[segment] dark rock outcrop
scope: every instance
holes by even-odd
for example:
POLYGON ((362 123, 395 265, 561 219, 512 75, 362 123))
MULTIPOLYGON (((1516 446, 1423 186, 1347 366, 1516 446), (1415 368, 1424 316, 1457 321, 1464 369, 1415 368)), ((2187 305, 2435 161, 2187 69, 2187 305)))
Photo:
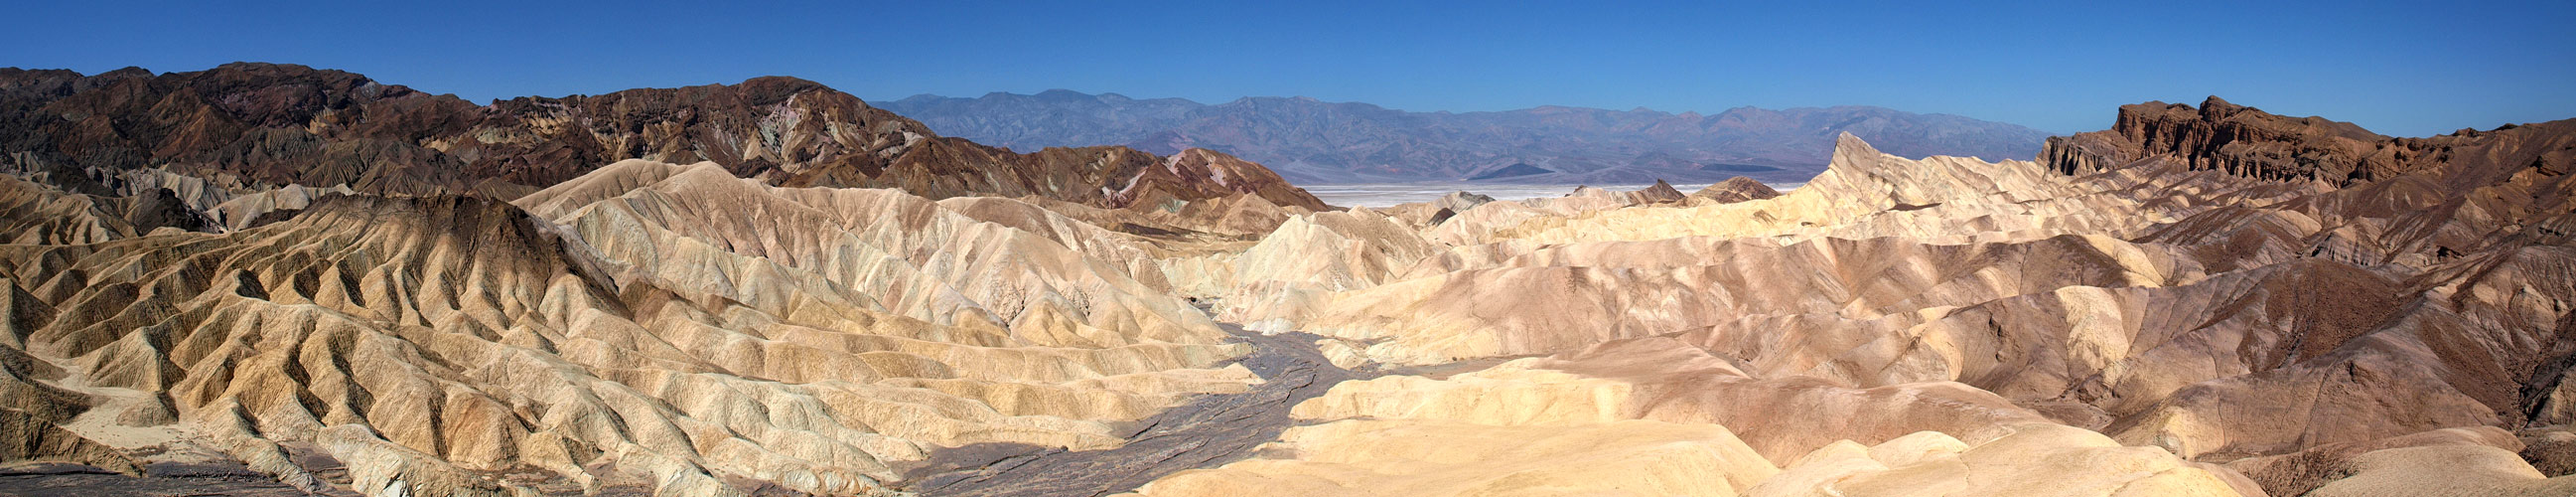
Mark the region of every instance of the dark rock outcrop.
POLYGON ((1737 176, 1711 185, 1691 194, 1690 196, 1708 199, 1720 203, 1729 203, 1771 198, 1779 196, 1780 192, 1763 183, 1747 177, 1737 176))
POLYGON ((2215 170, 2241 176, 2277 180, 2319 180, 2343 187, 2435 168, 2492 180, 2514 168, 2537 167, 2562 175, 2568 167, 2563 149, 2526 141, 2534 137, 2564 139, 2565 121, 2525 126, 2505 126, 2493 131, 2462 130, 2451 135, 2426 138, 2393 138, 2372 133, 2355 125, 2315 117, 2293 118, 2233 104, 2213 95, 2196 108, 2188 105, 2151 102, 2121 106, 2112 129, 2049 139, 2041 159, 2063 173, 2078 174, 2122 168, 2136 161, 2162 157, 2179 161, 2194 170, 2215 170), (2461 154, 2465 148, 2482 148, 2497 153, 2461 154))
MULTIPOLYGON (((2150 175, 2167 168, 2218 172, 2288 185, 2315 180, 2328 190, 2268 207, 2298 212, 2319 220, 2330 229, 2301 242, 2308 253, 2357 252, 2369 254, 2351 262, 2378 264, 2409 255, 2445 260, 2476 252, 2565 242, 2576 219, 2576 184, 2567 173, 2576 167, 2576 120, 2503 126, 2491 131, 2464 130, 2448 135, 2423 138, 2389 138, 2349 124, 2314 117, 2294 118, 2274 115, 2212 97, 2200 107, 2152 102, 2122 106, 2113 129, 2051 139, 2041 160, 2059 173, 2081 175, 2131 169, 2150 175)), ((2244 214, 2220 209, 2184 220, 2145 239, 2171 243, 2184 227, 2221 223, 2244 214)))
POLYGON ((1645 202, 1652 203, 1661 203, 1679 201, 1684 199, 1688 196, 1668 183, 1659 179, 1652 185, 1634 192, 1636 196, 1645 202))

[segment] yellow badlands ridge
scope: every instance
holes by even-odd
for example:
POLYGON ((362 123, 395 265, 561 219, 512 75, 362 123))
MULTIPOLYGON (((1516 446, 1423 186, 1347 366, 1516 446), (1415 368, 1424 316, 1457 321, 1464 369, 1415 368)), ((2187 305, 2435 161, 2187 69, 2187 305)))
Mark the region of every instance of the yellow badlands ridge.
MULTIPOLYGON (((1571 199, 1485 203, 1428 223, 1400 208, 1302 216, 1233 261, 1235 289, 1221 295, 1220 316, 1262 329, 1315 332, 1337 364, 1396 375, 1345 383, 1294 410, 1303 425, 1250 461, 1172 476, 1140 490, 1149 495, 1206 495, 1291 487, 1313 494, 1368 494, 1391 487, 1427 494, 1977 495, 2403 495, 2434 489, 2477 495, 2566 495, 2576 480, 2536 471, 2517 452, 2542 455, 2507 433, 2481 439, 2424 437, 2439 430, 2503 425, 2492 407, 2512 398, 2446 364, 2494 364, 2473 340, 2549 342, 2548 327, 2565 328, 2572 249, 2542 243, 2475 260, 2441 261, 2386 242, 2389 221, 2290 200, 2331 191, 2325 183, 2260 181, 2154 162, 2090 175, 2063 175, 2035 162, 1887 156, 1846 135, 1830 171, 1780 198, 1602 206, 1571 199), (2295 465, 2262 462, 2321 444, 2354 448, 2306 456, 2295 465), (1533 356, 1442 379, 1422 377, 1470 364, 1533 356), (2414 282, 2429 282, 2422 305, 2403 300, 2414 282), (1749 447, 1765 461, 1728 457, 1749 447)), ((2569 413, 2566 397, 2546 396, 2531 410, 2569 413)))
MULTIPOLYGON (((649 487, 684 494, 730 493, 716 475, 741 475, 812 493, 862 493, 899 477, 891 467, 941 447, 996 441, 1094 450, 1120 443, 1122 426, 1198 393, 1241 391, 1254 377, 1226 360, 1241 353, 1206 316, 1122 269, 1130 260, 1103 260, 1072 249, 1134 243, 1100 230, 1036 233, 985 221, 894 190, 785 190, 736 179, 709 165, 679 166, 629 161, 529 197, 520 208, 468 199, 326 198, 292 220, 216 235, 183 232, 81 245, 7 245, 13 301, 8 353, 31 372, 11 376, 21 387, 97 399, 86 413, 18 395, 12 403, 74 412, 29 413, 71 429, 30 435, 76 460, 94 452, 80 439, 113 442, 121 431, 176 423, 215 449, 294 482, 314 483, 290 457, 291 443, 314 443, 349 465, 361 493, 505 493, 477 472, 540 472, 571 476, 576 490, 604 485, 582 466, 605 461, 649 487)), ((1078 226, 1057 218, 1002 221, 1078 226)))

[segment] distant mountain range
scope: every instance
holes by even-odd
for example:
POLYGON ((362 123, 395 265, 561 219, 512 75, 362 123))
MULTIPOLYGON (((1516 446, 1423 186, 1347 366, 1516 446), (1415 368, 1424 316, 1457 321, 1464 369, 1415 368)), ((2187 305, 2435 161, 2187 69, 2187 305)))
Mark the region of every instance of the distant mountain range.
POLYGON ((1568 183, 1712 182, 1740 174, 1768 181, 1801 181, 1824 169, 1839 133, 1850 132, 1890 153, 1912 157, 1943 155, 2028 159, 2036 156, 2049 133, 2021 126, 1943 114, 1921 114, 1864 106, 1771 110, 1743 106, 1713 115, 1635 109, 1627 111, 1551 106, 1500 112, 1411 112, 1352 102, 1326 102, 1304 97, 1249 97, 1212 105, 1179 98, 1136 99, 1113 93, 1089 94, 1067 90, 1050 90, 1033 95, 996 92, 973 98, 920 95, 874 105, 923 122, 937 132, 1025 152, 1051 147, 1124 145, 1164 155, 1192 147, 1214 149, 1264 164, 1294 182, 1319 184, 1396 181, 1461 180, 1568 183))

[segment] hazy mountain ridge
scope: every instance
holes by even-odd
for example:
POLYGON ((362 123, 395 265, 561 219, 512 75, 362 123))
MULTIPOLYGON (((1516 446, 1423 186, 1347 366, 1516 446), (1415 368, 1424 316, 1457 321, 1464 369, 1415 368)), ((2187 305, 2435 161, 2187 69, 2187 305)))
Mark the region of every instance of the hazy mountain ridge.
POLYGON ((943 132, 1018 150, 1119 143, 1162 154, 1193 146, 1218 150, 1266 164, 1289 179, 1305 183, 1481 179, 1546 182, 1646 182, 1658 179, 1701 183, 1743 174, 1776 181, 1799 181, 1822 170, 1840 133, 1851 132, 1902 156, 1955 155, 1997 159, 2034 157, 2048 133, 2020 126, 1944 114, 1918 114, 1877 107, 1851 106, 1773 110, 1742 106, 1712 115, 1635 109, 1626 111, 1555 106, 1496 112, 1410 112, 1356 102, 1327 102, 1305 97, 1247 97, 1216 105, 1173 98, 1139 100, 1113 93, 1093 95, 1067 90, 1051 90, 1032 95, 997 92, 974 98, 921 95, 878 104, 943 132), (1550 173, 1527 174, 1533 167, 1550 173))

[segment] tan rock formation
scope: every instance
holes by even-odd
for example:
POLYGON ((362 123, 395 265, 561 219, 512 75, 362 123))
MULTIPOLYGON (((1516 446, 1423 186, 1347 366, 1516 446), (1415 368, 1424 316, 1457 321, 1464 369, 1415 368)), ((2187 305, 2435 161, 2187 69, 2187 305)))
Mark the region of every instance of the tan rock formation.
POLYGON ((1788 465, 1781 473, 1744 494, 1750 496, 1901 496, 1924 495, 2105 496, 2226 496, 2245 495, 2231 479, 2157 449, 2123 446, 2097 433, 2055 424, 2013 425, 2007 434, 1972 444, 1935 432, 1921 432, 1871 446, 1843 442, 1813 452, 1788 465))
POLYGON ((1322 423, 1292 429, 1254 460, 1166 477, 1138 490, 1142 495, 1196 495, 1282 491, 1318 495, 1398 493, 1432 495, 1974 495, 2260 495, 2260 489, 2225 469, 2190 463, 2159 449, 2123 446, 2096 432, 2049 423, 1990 394, 1955 384, 1927 384, 1854 391, 1802 379, 1760 380, 1746 376, 1727 362, 1672 340, 1625 341, 1560 358, 1518 360, 1441 380, 1402 375, 1345 383, 1295 409, 1298 418, 1322 423), (1873 447, 1836 437, 1859 436, 1873 447))
POLYGON ((145 164, 59 164, 60 154, 12 153, 0 188, 0 414, 0 460, 85 464, 127 474, 181 459, 242 465, 304 490, 387 495, 817 492, 1245 494, 1640 495, 2568 495, 2576 462, 2576 190, 2576 120, 2401 140, 2320 119, 2289 119, 2222 102, 2124 107, 2115 129, 2054 140, 2038 161, 1894 157, 1845 135, 1827 172, 1786 195, 1736 181, 1687 196, 1669 186, 1508 202, 1459 195, 1395 208, 1329 209, 1251 163, 1203 150, 1163 157, 1114 147, 1015 153, 945 138, 812 84, 789 80, 496 105, 492 118, 427 124, 426 143, 367 141, 376 117, 449 115, 429 99, 344 75, 247 66, 193 75, 75 77, 41 99, 48 108, 125 112, 144 94, 180 111, 122 130, 47 121, 72 150, 149 150, 145 164), (319 113, 283 96, 216 113, 186 82, 290 73, 357 106, 319 113), (659 124, 648 116, 677 108, 719 112, 704 122, 659 124), (269 152, 332 159, 308 170, 279 170, 269 152), (601 133, 576 123, 643 123, 601 133))
POLYGON ((1779 471, 1719 426, 1634 420, 1566 427, 1495 426, 1445 422, 1346 420, 1292 429, 1264 450, 1291 451, 1305 456, 1294 459, 1255 459, 1206 470, 1182 472, 1150 483, 1132 495, 1163 496, 1274 494, 1315 495, 1533 495, 1731 496, 1779 471))
MULTIPOLYGON (((888 465, 939 447, 991 441, 1093 449, 1120 444, 1123 426, 1195 393, 1239 391, 1252 374, 1219 363, 1242 351, 1193 308, 1127 276, 1125 266, 1079 254, 1058 239, 1093 248, 1119 244, 1097 230, 1041 233, 983 221, 894 191, 777 189, 735 178, 718 170, 632 162, 533 196, 526 204, 561 216, 565 228, 509 205, 462 198, 325 197, 288 220, 222 235, 151 235, 98 244, 21 247, 10 252, 10 276, 39 291, 11 305, 31 355, 79 365, 61 382, 95 395, 126 389, 164 396, 105 414, 151 426, 175 421, 142 414, 175 411, 176 421, 234 457, 290 480, 313 478, 279 447, 290 442, 317 442, 352 467, 350 486, 368 493, 499 491, 466 471, 536 471, 592 482, 638 472, 665 492, 730 492, 722 478, 744 477, 811 492, 858 493, 895 477, 888 465)), ((1038 218, 1022 226, 1072 226, 1038 218)))
POLYGON ((1713 184, 1691 194, 1691 197, 1706 199, 1716 203, 1729 203, 1772 198, 1781 195, 1778 191, 1763 183, 1743 176, 1736 176, 1721 182, 1713 184))
MULTIPOLYGON (((1723 358, 1748 378, 1802 378, 1836 388, 1867 389, 1944 382, 1999 395, 2047 420, 2098 430, 2120 443, 2217 461, 2374 441, 2452 427, 2567 423, 2564 379, 2576 348, 2561 337, 2576 306, 2568 275, 2569 182, 2558 166, 2576 157, 2576 136, 2564 121, 2375 146, 2384 152, 2321 155, 2334 180, 2251 162, 2283 140, 2368 144, 2376 135, 2343 136, 2316 120, 2279 120, 2239 106, 2200 113, 2218 126, 2257 126, 2273 132, 2199 132, 2194 120, 2123 116, 2123 127, 2064 145, 2198 134, 2240 140, 2223 146, 2148 144, 2051 153, 2048 163, 1885 156, 1847 137, 1832 169, 1806 186, 1777 198, 1671 207, 1544 210, 1518 203, 1487 203, 1434 223, 1410 222, 1437 251, 1413 265, 1337 289, 1257 294, 1224 303, 1223 316, 1324 335, 1337 363, 1400 373, 1668 337, 1723 358)), ((1422 399, 1453 388, 1393 378, 1350 384, 1380 406, 1475 405, 1422 399)), ((1625 416, 1722 424, 1768 455, 1778 450, 1764 429, 1716 418, 1674 419, 1632 413, 1625 416)), ((1554 411, 1497 411, 1534 420, 1606 415, 1573 401, 1554 411)), ((1834 426, 1822 432, 1867 440, 1869 432, 1834 426)), ((1529 393, 1491 394, 1502 404, 1528 402, 1529 393)), ((1336 240, 1299 253, 1331 252, 1352 243, 1336 240)), ((2522 446, 2447 450, 2513 453, 2522 446)), ((1616 392, 1625 386, 1566 387, 1616 392)))

